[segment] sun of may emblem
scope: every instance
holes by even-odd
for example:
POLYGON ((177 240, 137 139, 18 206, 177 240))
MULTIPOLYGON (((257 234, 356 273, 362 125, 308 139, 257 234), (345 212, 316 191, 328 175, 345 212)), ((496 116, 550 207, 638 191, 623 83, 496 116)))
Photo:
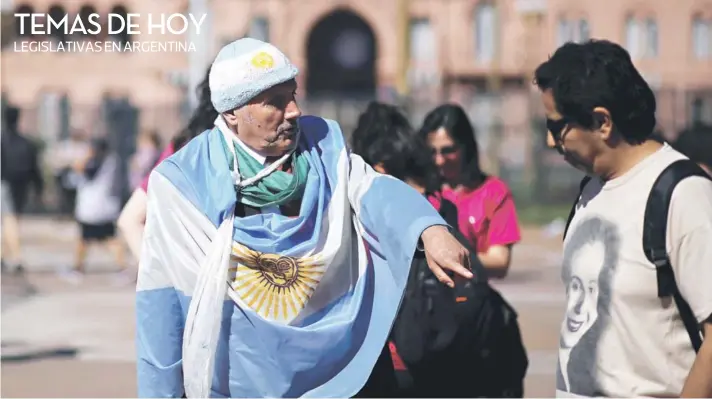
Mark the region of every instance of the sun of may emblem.
POLYGON ((274 60, 271 55, 263 51, 264 52, 260 52, 253 57, 251 61, 252 65, 259 69, 263 69, 272 68, 274 64, 274 60))
POLYGON ((252 250, 238 243, 233 243, 231 269, 232 287, 244 303, 264 318, 285 322, 289 322, 297 316, 313 293, 324 272, 325 266, 318 255, 309 257, 297 258, 272 254, 267 254, 252 250))

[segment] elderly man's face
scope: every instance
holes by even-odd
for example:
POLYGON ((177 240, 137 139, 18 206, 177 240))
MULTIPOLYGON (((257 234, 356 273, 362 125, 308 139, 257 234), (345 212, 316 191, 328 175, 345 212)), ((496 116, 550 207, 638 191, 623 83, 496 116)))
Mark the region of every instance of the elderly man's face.
POLYGON ((295 96, 297 87, 296 82, 292 80, 266 90, 242 107, 224 114, 226 122, 236 131, 239 138, 247 145, 262 155, 267 156, 281 156, 296 144, 297 130, 297 120, 301 115, 301 111, 296 102, 295 96))

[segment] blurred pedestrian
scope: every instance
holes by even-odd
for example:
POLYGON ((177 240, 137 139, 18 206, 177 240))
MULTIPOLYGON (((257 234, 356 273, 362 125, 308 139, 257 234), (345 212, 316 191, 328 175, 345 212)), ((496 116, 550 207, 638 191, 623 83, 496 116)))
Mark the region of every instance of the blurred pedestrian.
POLYGON ((21 272, 23 268, 21 257, 19 222, 20 217, 29 201, 30 190, 34 188, 35 202, 41 202, 43 187, 43 180, 39 160, 39 147, 18 130, 20 111, 17 107, 7 107, 4 111, 4 125, 2 129, 0 146, 1 156, 0 172, 2 184, 2 240, 3 244, 2 261, 3 270, 9 269, 21 272))
POLYGON ((145 177, 152 169, 159 159, 161 152, 161 142, 160 137, 156 131, 148 131, 138 135, 136 142, 136 150, 131 159, 130 165, 129 182, 132 189, 138 188, 145 177))
POLYGON ((87 158, 91 148, 86 132, 80 129, 73 129, 70 133, 69 137, 59 141, 50 147, 46 153, 45 158, 52 171, 59 192, 60 206, 60 213, 68 215, 72 215, 75 209, 77 188, 81 177, 76 172, 73 166, 78 160, 87 158))
POLYGON ((80 176, 78 188, 75 215, 80 228, 80 237, 77 243, 75 263, 72 269, 61 273, 62 277, 73 283, 79 283, 84 277, 86 257, 89 245, 96 243, 104 245, 112 254, 119 270, 116 277, 121 284, 133 280, 133 276, 128 270, 124 261, 125 253, 122 243, 117 237, 115 223, 120 210, 120 199, 112 191, 118 163, 117 156, 110 151, 108 143, 104 138, 93 139, 91 150, 87 157, 76 161, 74 167, 75 172, 80 176))
POLYGON ((2 232, 1 236, 2 242, 2 272, 9 271, 22 272, 24 268, 22 263, 20 234, 18 217, 12 196, 10 190, 10 186, 4 181, 2 181, 0 203, 2 223, 2 232))

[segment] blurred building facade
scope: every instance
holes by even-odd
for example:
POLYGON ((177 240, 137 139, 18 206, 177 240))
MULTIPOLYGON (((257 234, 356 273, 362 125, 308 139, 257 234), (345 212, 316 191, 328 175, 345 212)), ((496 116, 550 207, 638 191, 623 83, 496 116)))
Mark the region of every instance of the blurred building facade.
MULTIPOLYGON (((409 90, 414 94, 423 89, 442 89, 455 97, 501 88, 526 88, 532 68, 563 42, 584 40, 591 37, 612 39, 626 46, 651 84, 656 88, 699 89, 712 87, 712 0, 623 0, 614 2, 554 0, 348 0, 209 0, 212 54, 224 43, 248 35, 270 41, 282 49, 301 68, 300 85, 304 94, 314 96, 349 95, 369 97, 388 94, 394 90, 401 72, 399 56, 407 55, 409 90), (403 19, 401 13, 407 13, 409 44, 401 39, 398 21, 403 19)), ((73 108, 98 104, 105 96, 126 97, 138 107, 173 108, 181 101, 185 88, 188 59, 186 52, 142 53, 101 52, 29 53, 13 52, 13 41, 48 40, 28 35, 23 36, 8 27, 3 35, 2 70, 2 89, 8 100, 25 108, 44 103, 58 103, 66 95, 73 108)), ((118 13, 158 14, 187 13, 190 5, 186 0, 166 2, 138 0, 15 0, 8 11, 47 13, 54 16, 118 13)), ((183 41, 187 39, 161 35, 148 36, 145 32, 140 36, 104 37, 68 37, 53 35, 52 40, 183 41)), ((73 111, 71 124, 90 128, 92 118, 73 111)), ((149 126, 165 122, 146 119, 140 125, 149 126)))
MULTIPOLYGON (((661 131, 675 133, 693 120, 712 121, 712 0, 622 0, 605 2, 590 0, 205 0, 210 11, 208 53, 213 54, 225 43, 247 35, 269 41, 284 51, 300 69, 300 97, 305 110, 340 120, 348 132, 365 101, 375 98, 387 101, 402 101, 417 126, 425 112, 442 101, 458 101, 470 112, 492 169, 500 173, 501 165, 525 171, 532 170, 542 137, 535 127, 540 110, 530 82, 533 69, 562 43, 603 37, 624 45, 658 95, 661 131)), ((190 12, 189 0, 16 0, 3 12, 2 87, 3 99, 25 110, 21 123, 25 131, 51 142, 77 128, 99 135, 154 128, 167 137, 177 132, 186 115, 185 98, 188 82, 189 54, 182 52, 145 53, 137 52, 100 52, 26 53, 13 51, 15 42, 38 40, 167 41, 187 41, 188 37, 152 35, 102 37, 20 36, 12 12, 48 13, 57 17, 110 13, 165 14, 190 12)), ((523 182, 532 180, 521 172, 523 182)))

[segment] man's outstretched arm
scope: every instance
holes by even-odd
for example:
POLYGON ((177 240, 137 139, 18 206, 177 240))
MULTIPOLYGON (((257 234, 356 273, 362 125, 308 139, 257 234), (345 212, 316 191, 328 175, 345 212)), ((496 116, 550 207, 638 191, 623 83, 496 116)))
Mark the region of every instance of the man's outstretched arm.
POLYGON ((358 155, 350 154, 349 197, 352 206, 358 218, 368 233, 376 236, 381 243, 388 243, 390 247, 401 249, 396 255, 400 261, 408 262, 422 238, 422 247, 425 251, 429 267, 442 283, 452 285, 454 280, 445 273, 449 271, 469 279, 473 276, 465 267, 469 262, 469 252, 449 233, 447 224, 425 197, 402 181, 376 172, 358 155))

